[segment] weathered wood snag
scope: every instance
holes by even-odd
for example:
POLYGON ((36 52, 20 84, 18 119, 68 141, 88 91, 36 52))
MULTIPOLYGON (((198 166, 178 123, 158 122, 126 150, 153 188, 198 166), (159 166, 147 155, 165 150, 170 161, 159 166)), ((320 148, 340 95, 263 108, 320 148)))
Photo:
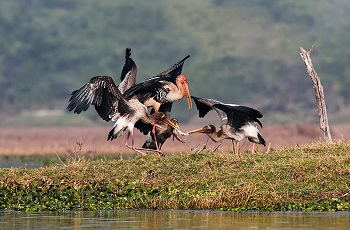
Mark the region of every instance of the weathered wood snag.
POLYGON ((320 122, 320 127, 321 133, 325 142, 328 143, 332 143, 332 139, 328 122, 325 99, 324 96, 323 87, 317 73, 314 68, 312 62, 312 60, 310 56, 312 52, 315 45, 315 44, 309 49, 311 50, 307 51, 302 47, 300 47, 301 53, 300 52, 301 57, 305 63, 307 71, 313 83, 313 87, 315 91, 316 103, 317 105, 320 122))

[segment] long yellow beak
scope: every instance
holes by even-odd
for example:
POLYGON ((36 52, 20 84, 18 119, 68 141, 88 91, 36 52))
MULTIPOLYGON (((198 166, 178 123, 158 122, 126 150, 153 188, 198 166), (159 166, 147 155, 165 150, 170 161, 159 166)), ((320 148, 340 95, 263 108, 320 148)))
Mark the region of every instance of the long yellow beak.
POLYGON ((189 87, 187 83, 188 82, 184 83, 183 82, 182 86, 184 90, 184 92, 186 96, 188 104, 188 108, 191 109, 192 107, 192 101, 190 92, 189 87))
POLYGON ((175 128, 173 129, 179 132, 180 135, 181 133, 182 137, 184 135, 190 135, 185 133, 184 133, 180 130, 178 125, 176 124, 175 124, 164 115, 165 116, 162 116, 161 120, 165 123, 169 125, 173 128, 175 128))
POLYGON ((203 133, 207 133, 207 129, 203 128, 198 128, 200 129, 197 129, 186 132, 186 134, 190 134, 203 133))
MULTIPOLYGON (((184 143, 186 142, 182 140, 177 133, 178 133, 176 129, 174 129, 172 134, 173 136, 173 141, 176 137, 177 140, 183 143, 184 143)), ((178 120, 176 118, 172 118, 171 121, 175 124, 176 124, 179 129, 180 129, 179 125, 178 124, 178 120)))

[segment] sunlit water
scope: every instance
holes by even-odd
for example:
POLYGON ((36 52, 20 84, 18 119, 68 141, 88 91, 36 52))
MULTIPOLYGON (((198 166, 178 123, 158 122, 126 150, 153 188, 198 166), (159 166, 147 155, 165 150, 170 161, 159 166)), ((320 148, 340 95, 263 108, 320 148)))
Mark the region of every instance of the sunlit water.
POLYGON ((103 229, 350 229, 350 212, 321 213, 319 212, 232 212, 210 211, 154 211, 143 210, 139 211, 98 211, 94 212, 88 211, 43 212, 35 213, 31 213, 11 211, 0 211, 0 229, 103 229))

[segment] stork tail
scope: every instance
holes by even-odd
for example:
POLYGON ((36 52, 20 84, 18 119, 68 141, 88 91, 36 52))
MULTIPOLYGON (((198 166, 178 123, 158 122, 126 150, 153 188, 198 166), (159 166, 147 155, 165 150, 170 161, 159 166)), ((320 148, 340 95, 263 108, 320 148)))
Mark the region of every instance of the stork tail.
POLYGON ((266 142, 260 134, 258 132, 258 137, 260 144, 264 145, 265 146, 266 146, 266 142))
POLYGON ((127 128, 121 129, 123 130, 118 129, 118 126, 114 126, 112 130, 110 131, 108 135, 108 139, 106 140, 111 140, 111 141, 121 136, 125 130, 127 128))

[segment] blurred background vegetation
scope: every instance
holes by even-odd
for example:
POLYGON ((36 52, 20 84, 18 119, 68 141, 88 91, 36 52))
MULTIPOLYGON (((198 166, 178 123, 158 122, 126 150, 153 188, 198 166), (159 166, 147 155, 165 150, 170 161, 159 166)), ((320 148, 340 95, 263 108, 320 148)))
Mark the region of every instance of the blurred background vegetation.
MULTIPOLYGON (((86 83, 92 77, 98 75, 111 75, 119 83, 120 73, 124 63, 124 52, 127 47, 132 48, 132 56, 138 67, 138 82, 155 75, 168 68, 190 53, 191 58, 186 61, 183 71, 188 77, 192 95, 212 98, 228 103, 238 103, 256 108, 264 114, 263 122, 279 123, 294 122, 317 122, 318 118, 312 84, 299 53, 299 46, 309 49, 316 42, 312 56, 315 68, 321 78, 324 88, 328 112, 332 123, 350 122, 350 42, 350 2, 346 0, 312 0, 306 1, 284 0, 179 0, 175 1, 165 0, 138 1, 134 0, 61 0, 57 1, 37 0, 1 0, 0 8, 0 125, 5 126, 38 125, 88 125, 92 119, 95 124, 105 124, 98 117, 93 108, 80 115, 67 113, 66 108, 71 92, 86 83)), ((185 100, 175 104, 173 114, 183 122, 192 122, 197 115, 196 108, 188 111, 185 100)))

